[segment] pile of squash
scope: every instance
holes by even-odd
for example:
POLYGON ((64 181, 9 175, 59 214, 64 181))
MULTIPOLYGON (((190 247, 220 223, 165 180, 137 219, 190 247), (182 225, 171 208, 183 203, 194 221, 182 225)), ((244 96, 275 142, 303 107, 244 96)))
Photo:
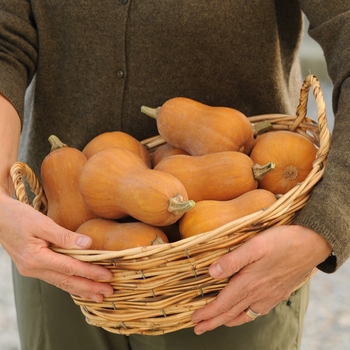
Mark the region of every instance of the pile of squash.
POLYGON ((96 136, 81 150, 65 145, 54 135, 50 136, 51 151, 42 162, 41 173, 42 184, 48 201, 48 216, 64 228, 91 236, 93 243, 90 249, 103 250, 121 250, 135 247, 166 243, 212 230, 238 218, 268 207, 277 200, 277 196, 285 193, 304 180, 311 170, 316 156, 316 148, 310 140, 294 132, 282 131, 272 131, 258 134, 269 123, 263 123, 259 126, 251 124, 244 114, 234 108, 209 106, 187 98, 177 97, 168 100, 159 108, 140 107, 142 112, 156 120, 158 132, 166 142, 150 154, 142 143, 130 135, 121 131, 107 132, 96 136))

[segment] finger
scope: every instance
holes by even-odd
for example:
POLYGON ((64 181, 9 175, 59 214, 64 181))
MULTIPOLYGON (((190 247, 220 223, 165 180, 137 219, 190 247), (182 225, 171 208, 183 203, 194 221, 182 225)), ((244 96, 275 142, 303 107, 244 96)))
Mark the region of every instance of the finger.
POLYGON ((48 248, 47 249, 48 251, 45 260, 49 259, 50 262, 48 264, 45 268, 56 271, 64 275, 71 276, 73 275, 83 277, 87 279, 98 281, 109 281, 114 277, 110 270, 104 267, 99 265, 81 261, 66 255, 57 253, 48 248))
POLYGON ((47 271, 46 273, 42 274, 41 278, 45 281, 71 294, 71 295, 78 296, 84 299, 90 299, 96 302, 102 302, 103 298, 113 295, 113 287, 107 283, 97 282, 84 278, 77 276, 69 276, 61 274, 55 271, 47 271))
POLYGON ((237 296, 234 288, 232 289, 229 283, 219 294, 217 298, 212 301, 204 307, 195 311, 192 316, 192 322, 197 323, 212 319, 221 315, 222 324, 237 316, 243 309, 237 310, 236 311, 233 307, 242 300, 245 298, 242 296, 237 296))
POLYGON ((57 225, 59 229, 55 228, 55 231, 47 231, 46 238, 50 242, 59 247, 66 249, 87 249, 91 246, 92 242, 91 238, 85 235, 67 230, 57 225))
POLYGON ((242 271, 233 276, 228 284, 219 294, 216 299, 215 299, 202 308, 195 311, 192 316, 192 321, 195 323, 211 320, 208 324, 210 328, 214 324, 216 327, 231 321, 237 317, 249 306, 255 305, 257 303, 258 308, 256 309, 264 313, 266 311, 270 310, 275 304, 281 300, 280 295, 270 291, 270 289, 266 290, 266 286, 261 279, 247 279, 247 274, 242 271))
POLYGON ((85 235, 75 232, 66 229, 56 224, 52 219, 41 213, 37 212, 32 208, 31 209, 36 213, 30 217, 32 227, 41 228, 32 234, 36 237, 40 238, 46 242, 49 242, 56 246, 66 249, 87 249, 91 246, 92 242, 91 238, 85 235))
POLYGON ((249 305, 248 299, 244 299, 243 301, 238 303, 232 307, 212 318, 200 321, 195 327, 195 333, 198 335, 216 328, 223 325, 231 327, 234 326, 238 326, 252 321, 259 317, 266 315, 277 303, 271 300, 265 300, 261 305, 261 302, 256 303, 249 305), (255 313, 261 315, 255 317, 247 312, 249 307, 255 313))
POLYGON ((89 298, 99 302, 103 300, 103 296, 109 296, 113 294, 113 288, 109 283, 105 283, 113 278, 111 271, 104 267, 89 263, 80 261, 65 255, 56 253, 47 248, 45 254, 45 264, 42 259, 36 259, 36 263, 39 267, 32 266, 28 267, 28 272, 36 271, 37 276, 33 276, 44 280, 49 283, 54 285, 74 295, 78 295, 84 298, 89 298), (45 265, 45 269, 41 268, 45 265))
POLYGON ((243 245, 237 248, 231 252, 226 254, 221 257, 209 267, 209 271, 210 275, 214 278, 226 278, 231 276, 240 271, 243 267, 256 261, 259 259, 262 252, 259 252, 259 254, 255 254, 256 250, 254 240, 249 240, 243 245))
POLYGON ((22 259, 16 262, 17 269, 21 275, 31 277, 43 279, 44 274, 46 276, 45 280, 53 284, 57 285, 60 284, 56 282, 49 276, 54 272, 57 274, 64 276, 75 276, 94 281, 105 282, 110 281, 113 277, 111 271, 104 267, 86 262, 83 262, 63 254, 56 253, 49 248, 43 248, 38 250, 32 251, 22 259))
POLYGON ((225 325, 231 324, 233 326, 240 325, 254 320, 248 316, 243 310, 247 309, 245 302, 242 302, 229 309, 223 312, 212 318, 200 321, 194 328, 194 332, 198 335, 202 334, 206 332, 214 329, 220 326, 225 325))
POLYGON ((255 310, 259 310, 259 306, 256 306, 254 303, 254 307, 252 304, 249 308, 251 309, 249 310, 254 310, 253 312, 260 315, 256 317, 248 313, 248 308, 246 309, 237 316, 236 318, 229 321, 224 324, 225 326, 230 327, 236 326, 249 322, 254 321, 257 317, 261 317, 267 314, 269 312, 258 312, 255 310))
POLYGON ((28 249, 22 254, 20 260, 16 261, 16 265, 20 273, 25 276, 34 277, 38 277, 37 275, 43 271, 50 270, 58 272, 65 275, 74 275, 93 280, 111 281, 113 275, 109 269, 99 265, 81 261, 67 255, 55 252, 47 246, 39 245, 28 245, 28 249))
POLYGON ((192 316, 192 321, 196 323, 213 318, 221 314, 225 314, 227 310, 231 310, 227 317, 223 322, 224 323, 237 316, 244 308, 251 304, 248 303, 255 301, 250 293, 256 289, 256 285, 254 281, 249 283, 246 281, 244 276, 240 273, 233 275, 230 281, 215 299, 202 308, 195 311, 192 316), (232 309, 235 305, 240 303, 242 300, 246 300, 247 305, 243 305, 241 309, 236 309, 234 314, 232 309))
MULTIPOLYGON (((197 310, 193 315, 192 320, 196 323, 195 332, 197 334, 201 334, 205 332, 216 328, 222 325, 229 326, 237 326, 252 321, 254 318, 249 317, 246 312, 249 306, 256 313, 260 313, 261 316, 265 315, 283 299, 276 299, 275 296, 268 297, 261 295, 261 299, 252 293, 240 296, 241 300, 230 307, 229 304, 225 304, 229 297, 234 291, 236 287, 229 289, 229 284, 219 295, 219 297, 202 309, 197 310), (221 299, 219 305, 214 306, 212 310, 211 309, 214 303, 219 301, 221 299)), ((235 285, 241 285, 239 283, 235 285)))

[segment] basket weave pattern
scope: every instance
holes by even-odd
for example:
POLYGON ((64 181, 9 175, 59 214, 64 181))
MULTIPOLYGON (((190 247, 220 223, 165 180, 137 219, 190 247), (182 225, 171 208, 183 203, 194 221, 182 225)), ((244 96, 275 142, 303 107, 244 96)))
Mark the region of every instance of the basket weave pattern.
MULTIPOLYGON (((249 117, 251 123, 267 120, 271 122, 273 129, 294 131, 312 140, 318 149, 312 170, 306 179, 276 201, 273 205, 266 209, 233 221, 217 229, 172 243, 146 247, 141 247, 120 251, 69 250, 57 248, 51 248, 60 253, 66 254, 80 260, 106 266, 113 274, 112 286, 115 294, 98 303, 72 295, 74 302, 79 305, 89 324, 101 327, 111 332, 125 335, 136 334, 159 335, 193 326, 191 315, 194 311, 204 306, 216 297, 227 284, 229 279, 219 280, 211 278, 208 273, 208 267, 221 256, 238 247, 250 238, 267 228, 291 223, 295 212, 302 208, 308 199, 311 190, 323 175, 330 144, 330 138, 325 111, 325 104, 319 82, 315 76, 311 75, 306 78, 300 91, 300 102, 295 116, 276 114, 249 117), (308 97, 311 86, 317 107, 317 122, 306 116, 308 97)), ((42 189, 31 169, 23 163, 17 162, 10 170, 18 199, 45 213, 47 209, 47 202, 42 189), (29 203, 24 187, 24 177, 36 196, 33 203, 29 203)), ((150 154, 160 145, 165 142, 159 135, 141 142, 148 148, 150 154)))

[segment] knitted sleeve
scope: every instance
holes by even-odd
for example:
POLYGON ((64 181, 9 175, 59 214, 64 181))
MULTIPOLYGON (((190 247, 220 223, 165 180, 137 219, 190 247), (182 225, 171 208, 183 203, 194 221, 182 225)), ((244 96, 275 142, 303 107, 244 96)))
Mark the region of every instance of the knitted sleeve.
POLYGON ((331 273, 338 269, 350 255, 350 139, 349 135, 350 131, 350 1, 332 2, 317 0, 300 0, 301 7, 310 22, 309 33, 322 47, 327 64, 329 75, 334 85, 333 98, 333 105, 335 120, 330 151, 323 179, 314 189, 308 202, 295 219, 293 223, 302 225, 312 229, 320 234, 331 244, 334 254, 318 266, 323 272, 331 273))
POLYGON ((24 97, 25 91, 35 73, 37 56, 37 35, 34 21, 31 11, 30 1, 8 0, 2 0, 0 6, 0 93, 7 97, 15 107, 21 118, 23 117, 24 101, 24 97))

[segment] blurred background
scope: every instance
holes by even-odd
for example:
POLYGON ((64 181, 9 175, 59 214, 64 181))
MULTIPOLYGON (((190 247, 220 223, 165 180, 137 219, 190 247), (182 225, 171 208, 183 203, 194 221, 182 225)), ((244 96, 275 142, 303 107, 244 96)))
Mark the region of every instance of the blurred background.
MULTIPOLYGON (((350 304, 349 300, 350 280, 350 260, 341 267, 337 273, 330 275, 318 272, 311 279, 311 297, 305 323, 305 327, 301 350, 346 350, 350 348, 350 304)), ((11 275, 11 264, 10 259, 0 244, 0 350, 20 350, 16 321, 11 275)), ((331 99, 332 85, 327 74, 322 51, 317 43, 307 35, 306 29, 309 23, 305 23, 305 32, 300 54, 302 65, 302 73, 304 78, 310 73, 317 76, 321 82, 321 87, 327 107, 327 114, 330 130, 333 126, 333 115, 331 105, 331 99)), ((308 116, 317 118, 316 105, 311 94, 308 105, 308 116)))

